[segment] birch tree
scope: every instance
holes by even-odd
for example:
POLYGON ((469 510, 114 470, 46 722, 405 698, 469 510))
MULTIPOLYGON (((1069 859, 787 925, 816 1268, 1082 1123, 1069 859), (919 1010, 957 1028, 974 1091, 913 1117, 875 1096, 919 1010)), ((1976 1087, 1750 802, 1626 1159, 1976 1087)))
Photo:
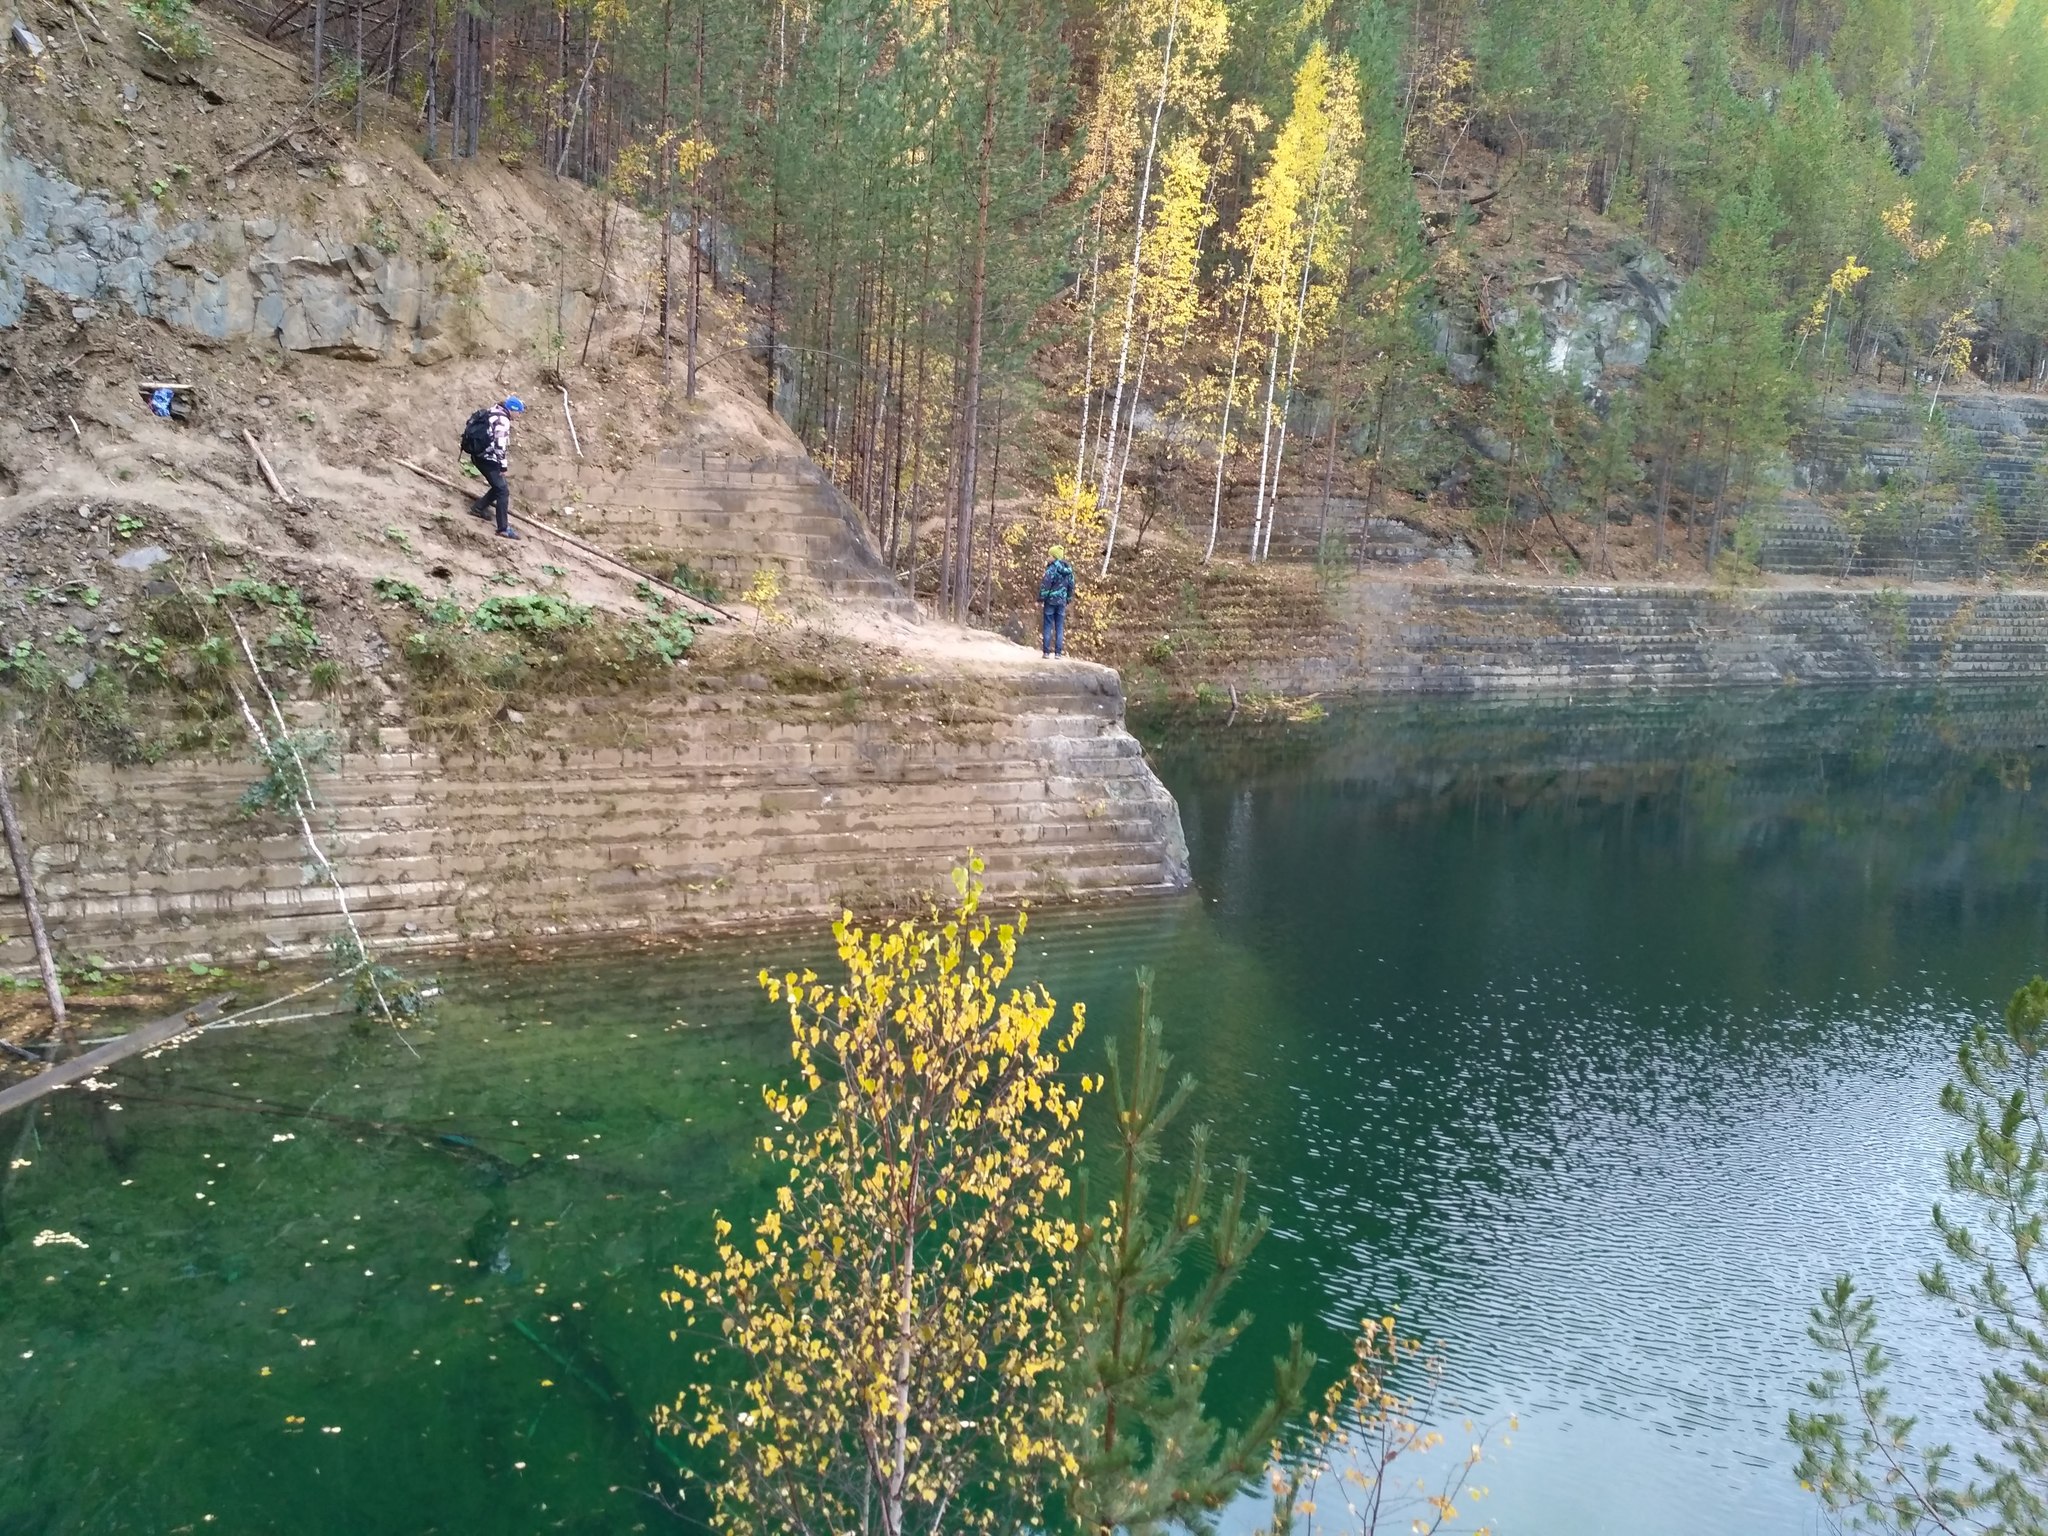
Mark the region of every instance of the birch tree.
POLYGON ((844 980, 829 984, 808 971, 760 977, 765 991, 787 1007, 794 1076, 763 1095, 778 1128, 760 1144, 780 1174, 772 1200, 744 1237, 719 1219, 716 1263, 705 1273, 683 1270, 667 1304, 716 1318, 737 1376, 729 1390, 708 1373, 657 1413, 657 1424, 721 1458, 711 1495, 718 1528, 729 1533, 972 1530, 1032 1521, 1045 1477, 1072 1467, 1062 1292, 1080 1234, 1063 1207, 1079 1142, 1080 1099, 1061 1070, 1084 1025, 1079 1005, 1064 1022, 1043 988, 1008 986, 1024 922, 997 925, 981 914, 978 875, 956 869, 954 908, 870 931, 845 914, 833 929, 844 980))
POLYGON ((1289 391, 1303 342, 1313 344, 1327 326, 1344 268, 1341 242, 1328 238, 1322 224, 1326 210, 1347 204, 1354 186, 1355 158, 1362 135, 1355 64, 1347 57, 1335 59, 1318 40, 1296 73, 1291 107, 1240 226, 1267 355, 1260 458, 1249 555, 1258 560, 1270 540, 1269 499, 1277 487, 1278 447, 1284 449, 1286 402, 1280 395, 1280 358, 1287 339, 1289 391))

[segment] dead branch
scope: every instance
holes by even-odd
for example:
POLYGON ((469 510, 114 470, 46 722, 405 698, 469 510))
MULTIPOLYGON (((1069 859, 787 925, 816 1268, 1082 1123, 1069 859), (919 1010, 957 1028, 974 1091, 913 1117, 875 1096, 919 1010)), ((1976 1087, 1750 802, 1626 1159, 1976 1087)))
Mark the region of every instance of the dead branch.
POLYGON ((583 457, 570 405, 570 399, 566 387, 560 387, 560 390, 565 417, 576 454, 579 458, 583 457))
POLYGON ((92 1077, 100 1070, 137 1053, 167 1043, 195 1029, 204 1019, 224 1005, 233 994, 222 994, 197 1006, 141 1026, 83 1055, 0 1091, 0 1115, 33 1102, 54 1090, 92 1077))
POLYGON ((318 97, 316 92, 283 128, 225 165, 220 173, 223 177, 235 175, 249 164, 282 144, 296 132, 310 125, 312 112, 318 97))
POLYGON ((282 504, 291 509, 295 505, 290 495, 286 492, 266 457, 247 428, 242 430, 244 439, 253 454, 261 475, 272 492, 282 504))

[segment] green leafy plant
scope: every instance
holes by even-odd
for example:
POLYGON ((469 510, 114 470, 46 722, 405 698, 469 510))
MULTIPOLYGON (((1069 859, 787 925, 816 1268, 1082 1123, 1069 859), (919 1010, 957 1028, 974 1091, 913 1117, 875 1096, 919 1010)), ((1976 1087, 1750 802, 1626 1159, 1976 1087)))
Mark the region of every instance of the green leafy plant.
POLYGON ((35 647, 33 641, 22 638, 0 655, 0 679, 5 679, 32 693, 46 693, 56 686, 59 679, 56 665, 35 647))
POLYGON ((682 660, 694 642, 695 625, 688 616, 677 614, 651 615, 647 621, 646 642, 656 655, 671 663, 682 660))
POLYGON ((114 518, 114 531, 115 537, 124 541, 130 539, 145 528, 146 524, 144 519, 136 514, 120 513, 114 518))
POLYGON ((472 625, 480 632, 502 631, 538 635, 585 627, 591 623, 594 610, 589 606, 576 603, 552 594, 512 594, 488 598, 478 605, 472 617, 472 625))
POLYGON ((277 623, 262 641, 270 658, 286 666, 305 665, 319 648, 319 637, 309 615, 304 595, 295 585, 271 583, 249 578, 239 578, 213 590, 211 597, 215 604, 234 599, 275 616, 277 623))
POLYGON ((454 228, 446 214, 437 210, 428 219, 423 232, 423 250, 428 259, 438 261, 446 259, 454 248, 455 233, 454 228))
POLYGON ((126 663, 124 670, 131 679, 160 685, 170 680, 165 661, 168 648, 167 642, 159 636, 150 635, 135 641, 120 638, 113 641, 111 650, 126 663))
POLYGON ((330 962, 336 973, 347 975, 346 994, 357 1017, 365 1019, 380 1018, 388 1011, 392 1021, 401 1026, 426 1020, 436 989, 416 982, 397 969, 370 958, 356 934, 345 928, 329 942, 330 962))
POLYGON ((337 743, 332 733, 311 729, 271 739, 256 749, 265 771, 241 796, 239 804, 244 815, 253 816, 267 812, 287 816, 296 815, 301 807, 312 805, 314 799, 307 775, 315 769, 331 766, 337 743))
POLYGON ((129 12, 141 37, 175 63, 190 64, 209 56, 213 50, 210 38, 193 16, 190 0, 130 0, 129 12))
POLYGON ((459 306, 467 310, 474 310, 480 304, 482 279, 489 268, 488 259, 480 252, 465 248, 455 252, 449 261, 446 281, 459 306))
POLYGON ((409 554, 416 554, 410 535, 396 526, 386 526, 383 532, 384 538, 409 554))
POLYGON ((329 63, 329 72, 323 81, 321 94, 324 99, 341 106, 353 106, 362 90, 362 72, 353 59, 343 59, 329 63))

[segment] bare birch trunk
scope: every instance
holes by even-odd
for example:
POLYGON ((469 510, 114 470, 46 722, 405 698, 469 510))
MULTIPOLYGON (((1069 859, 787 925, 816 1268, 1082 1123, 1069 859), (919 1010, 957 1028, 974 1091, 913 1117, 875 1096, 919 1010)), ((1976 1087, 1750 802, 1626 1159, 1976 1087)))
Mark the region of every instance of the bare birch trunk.
POLYGON ((1132 410, 1129 415, 1122 458, 1117 470, 1115 491, 1100 575, 1107 576, 1120 520, 1120 513, 1125 490, 1125 482, 1135 429, 1135 414, 1149 355, 1150 327, 1148 322, 1141 344, 1140 359, 1135 378, 1132 410))
POLYGON ((1262 447, 1255 501, 1249 556, 1255 563, 1259 559, 1261 529, 1266 509, 1266 486, 1272 436, 1274 399, 1277 383, 1277 368, 1280 340, 1279 328, 1275 326, 1269 350, 1269 374, 1263 410, 1262 447))
POLYGON ((1213 556, 1220 524, 1220 504, 1228 459, 1229 425, 1251 293, 1250 268, 1248 263, 1232 355, 1224 409, 1218 438, 1216 479, 1212 504, 1212 523, 1203 559, 1205 565, 1213 556))
POLYGON ((1169 87, 1171 58, 1177 34, 1178 0, 1174 0, 1163 56, 1161 81, 1151 125, 1134 222, 1133 253, 1115 387, 1110 412, 1097 503, 1109 500, 1109 473, 1115 457, 1115 439, 1122 406, 1129 347, 1134 326, 1141 267, 1144 225, 1159 128, 1169 87))
POLYGON ((1277 499, 1281 466, 1288 430, 1293 385, 1296 375, 1307 293, 1311 282, 1314 254, 1319 235, 1322 188, 1328 157, 1328 143, 1319 169, 1318 181, 1291 339, 1288 369, 1279 422, 1279 434, 1272 465, 1272 488, 1262 545, 1256 556, 1263 560, 1269 550, 1272 527, 1277 515, 1277 499))
POLYGON ((41 977, 55 1027, 67 1048, 72 1042, 72 1031, 69 1025, 57 967, 42 918, 34 882, 30 855, 8 783, 13 770, 8 762, 0 758, 0 827, 4 832, 41 977))
POLYGON ((1098 202, 1096 225, 1089 279, 1088 326, 1082 395, 1083 404, 1078 435, 1076 468, 1074 486, 1077 497, 1084 481, 1093 380, 1092 372, 1095 349, 1098 312, 1097 300, 1101 251, 1101 210, 1098 202))

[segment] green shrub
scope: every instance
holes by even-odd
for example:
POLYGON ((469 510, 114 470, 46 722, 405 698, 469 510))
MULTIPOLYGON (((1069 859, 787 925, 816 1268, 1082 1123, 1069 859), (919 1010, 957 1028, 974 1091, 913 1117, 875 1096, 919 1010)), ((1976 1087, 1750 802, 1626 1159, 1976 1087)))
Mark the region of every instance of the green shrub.
POLYGON ((447 258, 454 247, 454 228, 444 212, 437 211, 429 217, 423 232, 424 254, 431 260, 439 261, 447 258))
POLYGON ((587 627, 593 616, 593 608, 550 594, 511 594, 488 598, 478 605, 472 616, 473 627, 480 632, 507 632, 530 635, 540 635, 587 627))
POLYGON ((294 584, 276 584, 247 578, 240 578, 214 589, 210 597, 217 605, 233 599, 276 616, 278 623, 263 639, 264 649, 273 662, 293 669, 307 664, 319 649, 320 641, 307 610, 304 596, 294 584))
POLYGON ((208 35, 193 17, 190 0, 131 0, 129 10, 140 35, 157 46, 160 51, 175 62, 189 64, 209 56, 213 49, 208 35))
POLYGON ((679 614, 653 614, 648 617, 645 643, 659 658, 671 663, 681 660, 694 642, 695 624, 688 616, 679 614))

